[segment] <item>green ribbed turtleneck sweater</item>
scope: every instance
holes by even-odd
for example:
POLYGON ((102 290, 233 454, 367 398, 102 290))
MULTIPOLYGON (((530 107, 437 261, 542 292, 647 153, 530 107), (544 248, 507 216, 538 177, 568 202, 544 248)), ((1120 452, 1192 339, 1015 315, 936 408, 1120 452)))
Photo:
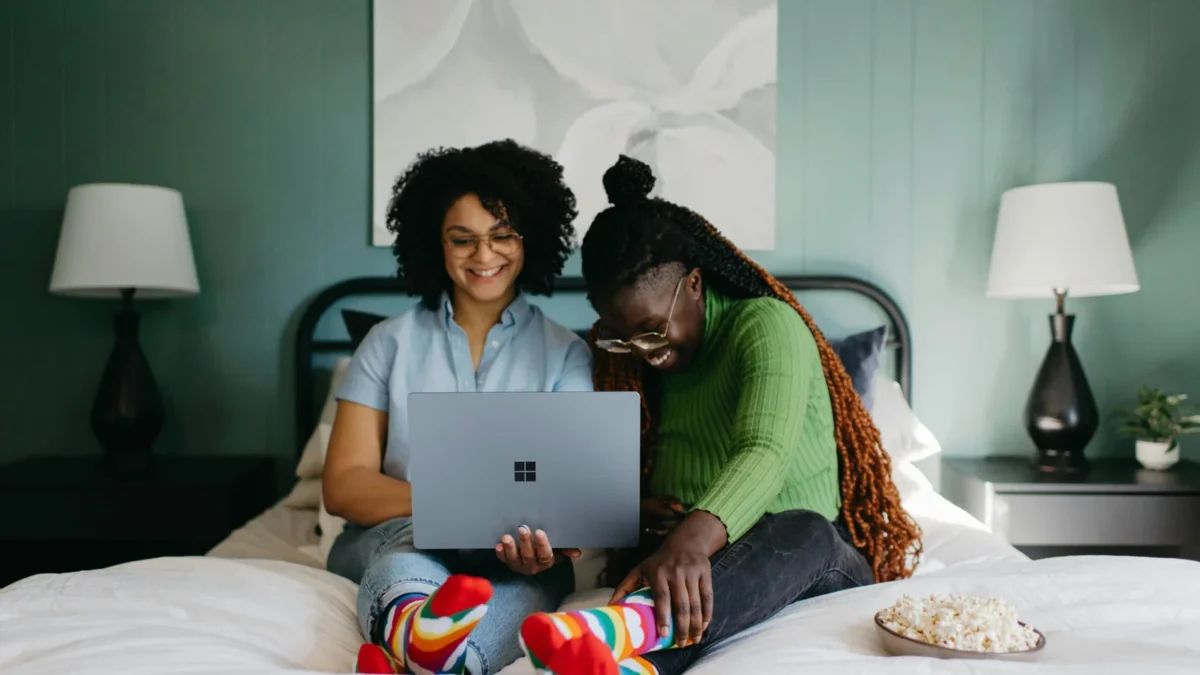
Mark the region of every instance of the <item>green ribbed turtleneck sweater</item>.
POLYGON ((764 514, 796 509, 814 510, 833 521, 840 508, 838 465, 831 403, 815 339, 798 313, 786 303, 773 298, 734 300, 710 290, 706 291, 703 341, 697 359, 686 372, 664 377, 660 412, 659 441, 649 487, 654 495, 673 495, 690 509, 711 512, 725 524, 730 544, 745 534, 764 514))

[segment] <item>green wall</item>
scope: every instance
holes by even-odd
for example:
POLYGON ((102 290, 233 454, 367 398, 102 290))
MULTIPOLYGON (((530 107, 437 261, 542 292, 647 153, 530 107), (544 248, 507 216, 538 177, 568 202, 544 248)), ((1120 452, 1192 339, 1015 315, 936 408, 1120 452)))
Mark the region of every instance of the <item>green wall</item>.
MULTIPOLYGON (((1172 0, 780 0, 778 251, 755 256, 776 273, 848 273, 874 280, 896 296, 908 313, 916 339, 915 406, 951 454, 1023 451, 1027 446, 1018 416, 1047 340, 1046 305, 986 300, 983 295, 995 210, 1003 188, 1033 181, 1093 179, 1114 181, 1121 190, 1143 288, 1137 295, 1077 301, 1079 348, 1103 406, 1117 404, 1142 381, 1200 394, 1200 316, 1192 308, 1200 274, 1200 2, 1172 0)), ((178 187, 186 198, 203 293, 194 299, 143 305, 143 342, 169 406, 161 452, 291 452, 290 346, 298 309, 315 290, 347 277, 391 273, 389 252, 369 247, 369 5, 367 0, 1 0, 0 34, 0 342, 8 358, 0 368, 0 460, 35 453, 95 451, 86 416, 111 340, 110 305, 51 296, 47 289, 66 188, 87 181, 149 182, 178 187)), ((1095 453, 1129 451, 1106 435, 1097 440, 1095 453)))

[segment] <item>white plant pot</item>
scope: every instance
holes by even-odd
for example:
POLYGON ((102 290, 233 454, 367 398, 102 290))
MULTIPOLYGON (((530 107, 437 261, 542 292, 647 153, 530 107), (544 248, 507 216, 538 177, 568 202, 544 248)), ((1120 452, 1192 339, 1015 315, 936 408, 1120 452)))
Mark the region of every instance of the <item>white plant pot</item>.
POLYGON ((1167 442, 1137 440, 1136 445, 1136 458, 1143 467, 1154 470, 1165 470, 1176 464, 1180 457, 1180 449, 1178 443, 1168 451, 1171 444, 1167 442))

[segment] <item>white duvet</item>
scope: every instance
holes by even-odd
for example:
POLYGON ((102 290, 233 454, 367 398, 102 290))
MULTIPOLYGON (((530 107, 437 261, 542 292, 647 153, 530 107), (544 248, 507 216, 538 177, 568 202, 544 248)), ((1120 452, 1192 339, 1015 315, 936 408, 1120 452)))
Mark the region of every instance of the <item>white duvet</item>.
MULTIPOLYGON (((281 674, 291 672, 349 672, 359 640, 354 613, 355 586, 317 568, 290 562, 207 558, 158 558, 96 571, 32 577, 0 591, 0 673, 7 675, 281 674)), ((1033 672, 1028 666, 975 661, 934 661, 888 657, 881 651, 872 623, 873 612, 892 603, 900 594, 953 593, 999 595, 1018 606, 1022 617, 1043 631, 1049 640, 1038 672, 1063 673, 1133 672, 1146 666, 1156 673, 1200 671, 1200 563, 1150 558, 1080 557, 1039 561, 1003 560, 960 564, 922 574, 909 580, 848 591, 794 605, 775 618, 739 636, 689 671, 697 675, 724 673, 986 673, 1033 672)), ((608 595, 602 590, 575 596, 576 606, 608 595)), ((528 674, 528 665, 523 660, 507 668, 504 675, 528 674)))

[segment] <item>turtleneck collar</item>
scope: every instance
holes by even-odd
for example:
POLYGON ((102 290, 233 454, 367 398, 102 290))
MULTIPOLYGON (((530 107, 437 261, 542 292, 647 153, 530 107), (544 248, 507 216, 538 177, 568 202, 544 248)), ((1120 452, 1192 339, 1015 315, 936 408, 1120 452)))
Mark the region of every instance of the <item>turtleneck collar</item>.
POLYGON ((733 300, 714 290, 706 283, 705 288, 705 322, 701 347, 698 356, 700 360, 707 357, 714 347, 715 337, 721 329, 722 323, 728 316, 728 309, 733 300))

